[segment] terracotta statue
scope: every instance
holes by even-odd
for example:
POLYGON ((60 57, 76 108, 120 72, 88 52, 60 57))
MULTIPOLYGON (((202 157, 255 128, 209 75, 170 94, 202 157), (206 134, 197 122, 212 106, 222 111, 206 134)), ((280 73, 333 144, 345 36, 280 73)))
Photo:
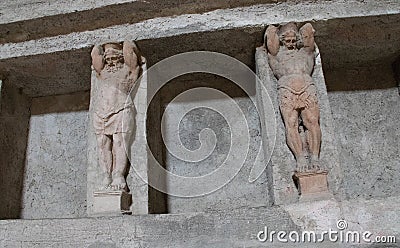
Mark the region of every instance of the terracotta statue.
POLYGON ((102 190, 117 190, 126 191, 127 187, 125 176, 128 164, 128 160, 124 145, 124 136, 130 135, 134 132, 135 110, 133 104, 133 100, 129 95, 130 92, 138 78, 141 68, 142 58, 136 45, 132 42, 125 41, 124 43, 111 43, 95 46, 92 51, 92 64, 97 76, 95 93, 93 103, 93 123, 96 134, 99 160, 99 164, 102 170, 102 190))
POLYGON ((310 23, 307 23, 298 30, 296 23, 289 23, 278 28, 272 25, 268 26, 265 35, 265 41, 268 52, 268 58, 271 69, 278 80, 278 90, 280 111, 282 115, 286 130, 286 139, 289 147, 295 156, 297 164, 296 170, 299 172, 310 172, 319 170, 319 158, 321 139, 321 132, 319 123, 320 115, 316 87, 311 76, 314 67, 315 57, 314 29, 310 23), (299 125, 304 126, 306 134, 306 142, 303 142, 300 133, 299 125), (308 156, 307 151, 309 151, 310 162, 307 159, 308 156))

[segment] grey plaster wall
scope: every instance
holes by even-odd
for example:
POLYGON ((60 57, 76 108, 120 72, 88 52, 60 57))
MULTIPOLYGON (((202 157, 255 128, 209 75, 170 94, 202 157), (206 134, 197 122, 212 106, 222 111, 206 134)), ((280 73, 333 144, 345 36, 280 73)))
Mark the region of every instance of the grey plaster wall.
MULTIPOLYGON (((161 104, 161 90, 158 93, 154 95, 152 99, 148 99, 148 104, 146 124, 146 133, 148 148, 148 153, 149 157, 154 159, 149 159, 149 163, 152 163, 153 166, 158 164, 165 167, 164 156, 164 146, 162 141, 161 126, 162 109, 161 104)), ((156 214, 168 213, 167 195, 163 192, 152 187, 153 183, 151 182, 157 182, 159 179, 156 173, 152 173, 150 168, 148 172, 148 181, 150 182, 148 194, 148 201, 149 213, 156 214)), ((150 83, 148 87, 148 94, 154 90, 153 87, 156 87, 156 85, 150 83)))
POLYGON ((50 218, 63 218, 80 217, 86 215, 86 156, 87 142, 86 138, 88 117, 87 107, 88 103, 87 93, 64 96, 36 98, 32 102, 32 115, 30 119, 28 143, 26 154, 25 172, 23 182, 21 218, 27 219, 50 218))
POLYGON ((6 78, 2 83, 1 91, 0 126, 0 219, 7 218, 20 218, 21 194, 23 186, 25 154, 28 133, 31 99, 23 94, 21 90, 12 85, 6 78))
MULTIPOLYGON (((229 123, 225 116, 218 113, 218 109, 213 110, 202 106, 201 101, 195 103, 198 107, 188 112, 183 116, 176 115, 188 102, 171 102, 176 96, 190 89, 201 87, 214 88, 229 95, 236 103, 243 112, 248 125, 248 130, 242 130, 249 133, 250 141, 249 150, 244 165, 235 178, 222 188, 208 195, 192 198, 187 198, 168 196, 167 203, 168 213, 179 213, 229 210, 242 207, 252 207, 265 206, 269 204, 266 182, 267 180, 265 171, 253 184, 249 182, 250 171, 254 163, 261 163, 255 159, 260 148, 260 122, 258 114, 254 105, 248 96, 237 86, 226 79, 203 74, 191 74, 174 79, 161 89, 162 103, 164 110, 167 106, 172 109, 162 116, 168 122, 169 120, 183 117, 180 122, 178 135, 171 130, 164 130, 165 143, 182 143, 185 148, 193 151, 200 148, 199 134, 202 130, 208 128, 215 133, 217 142, 215 148, 209 156, 198 162, 185 161, 176 157, 167 148, 164 152, 164 158, 166 169, 178 175, 192 177, 206 175, 221 166, 223 161, 227 158, 229 151, 239 154, 237 149, 245 149, 244 135, 241 143, 231 143, 232 131, 230 127, 234 123, 229 123)), ((213 99, 217 108, 219 104, 227 103, 228 99, 213 99)), ((237 115, 235 121, 243 116, 237 115)))
POLYGON ((378 197, 399 196, 400 181, 398 177, 400 173, 400 126, 399 122, 400 116, 400 98, 393 72, 390 63, 372 65, 358 68, 356 67, 327 72, 326 76, 329 90, 329 97, 334 119, 337 139, 340 146, 340 156, 344 179, 343 184, 347 198, 361 197, 365 198, 378 197))

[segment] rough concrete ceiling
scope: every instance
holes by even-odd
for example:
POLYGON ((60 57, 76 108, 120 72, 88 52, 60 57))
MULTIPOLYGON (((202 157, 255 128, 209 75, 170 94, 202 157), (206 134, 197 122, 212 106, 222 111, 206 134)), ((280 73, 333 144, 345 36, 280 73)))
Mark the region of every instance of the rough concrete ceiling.
MULTIPOLYGON (((325 70, 333 70, 337 68, 357 66, 369 66, 384 63, 392 63, 400 54, 400 15, 386 15, 380 16, 334 19, 330 20, 313 22, 316 31, 316 41, 320 49, 325 70)), ((27 94, 34 97, 39 96, 62 94, 86 90, 90 89, 90 47, 55 53, 13 58, 0 61, 0 70, 13 82, 27 94)), ((233 56, 254 69, 254 53, 256 47, 262 45, 263 34, 265 27, 261 26, 256 26, 205 32, 200 32, 160 38, 140 40, 138 43, 150 66, 167 57, 183 52, 199 50, 206 50, 219 52, 233 56)))

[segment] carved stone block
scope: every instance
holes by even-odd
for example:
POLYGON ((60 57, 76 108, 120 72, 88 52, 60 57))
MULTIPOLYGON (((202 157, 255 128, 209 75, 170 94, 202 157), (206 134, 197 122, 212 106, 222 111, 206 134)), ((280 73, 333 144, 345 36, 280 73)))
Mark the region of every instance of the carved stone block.
POLYGON ((122 214, 130 212, 130 207, 132 203, 132 195, 124 191, 95 191, 94 194, 93 210, 94 214, 122 214))
POLYGON ((328 173, 327 171, 320 171, 318 172, 296 172, 293 177, 298 186, 298 188, 300 195, 300 201, 304 201, 324 198, 328 198, 332 197, 331 193, 329 192, 328 183, 327 177, 328 173))

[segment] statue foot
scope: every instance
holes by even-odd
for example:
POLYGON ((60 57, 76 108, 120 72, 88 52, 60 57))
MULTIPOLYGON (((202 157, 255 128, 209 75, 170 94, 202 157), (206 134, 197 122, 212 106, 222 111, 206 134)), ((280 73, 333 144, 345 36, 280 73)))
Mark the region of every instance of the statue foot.
POLYGON ((112 190, 119 191, 119 190, 123 191, 127 191, 127 186, 125 178, 122 176, 116 176, 118 177, 114 177, 110 186, 112 190))
POLYGON ((103 179, 101 185, 100 190, 111 190, 111 186, 112 180, 110 176, 110 175, 107 174, 103 176, 103 179))
POLYGON ((312 156, 311 159, 311 170, 315 172, 316 172, 321 170, 319 162, 319 158, 316 156, 312 156))
POLYGON ((307 161, 305 157, 306 156, 301 156, 296 159, 297 166, 296 169, 297 172, 306 172, 307 170, 307 161))

